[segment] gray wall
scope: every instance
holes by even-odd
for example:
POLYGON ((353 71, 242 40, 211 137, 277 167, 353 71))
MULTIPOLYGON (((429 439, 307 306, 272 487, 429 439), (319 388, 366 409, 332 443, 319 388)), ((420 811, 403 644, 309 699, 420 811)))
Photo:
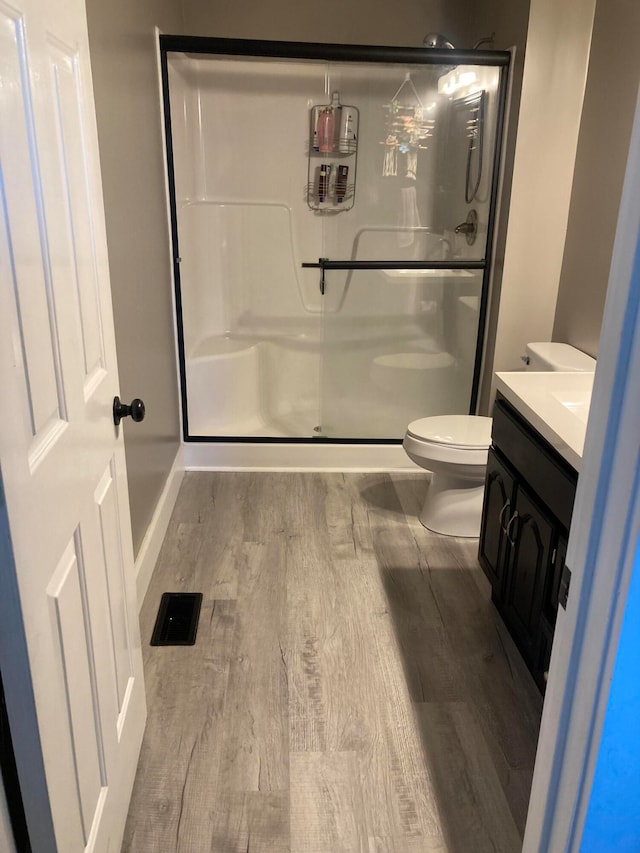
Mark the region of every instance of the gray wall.
POLYGON ((579 137, 563 263, 552 339, 570 343, 595 357, 598 353, 601 324, 619 205, 640 78, 640 3, 636 0, 599 0, 596 9, 588 74, 579 137))
POLYGON ((127 401, 136 396, 143 397, 148 415, 142 424, 124 423, 134 549, 137 554, 179 446, 179 410, 175 358, 168 233, 154 25, 168 32, 181 32, 182 18, 178 0, 111 0, 86 0, 102 174, 120 382, 120 396, 127 401))
POLYGON ((182 0, 186 33, 221 37, 365 44, 383 44, 405 46, 421 46, 423 37, 429 32, 441 32, 447 35, 457 47, 471 47, 472 39, 470 24, 474 0, 396 0, 392 4, 386 0, 324 0, 318 3, 301 2, 301 0, 270 0, 263 2, 256 0, 182 0))

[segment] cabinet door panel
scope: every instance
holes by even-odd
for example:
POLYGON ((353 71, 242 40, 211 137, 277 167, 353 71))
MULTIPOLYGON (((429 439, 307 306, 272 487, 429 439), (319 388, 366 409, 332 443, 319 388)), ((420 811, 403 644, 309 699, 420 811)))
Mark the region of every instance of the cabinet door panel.
POLYGON ((561 534, 558 538, 552 557, 552 563, 545 586, 545 591, 543 605, 543 612, 550 626, 554 627, 556 619, 558 607, 559 589, 566 558, 567 546, 567 540, 565 536, 561 534))
POLYGON ((551 655, 553 640, 553 629, 549 627, 545 620, 541 620, 540 630, 538 636, 534 665, 531 669, 534 678, 541 692, 545 694, 551 655))
POLYGON ((511 505, 513 501, 514 480, 508 469, 491 448, 488 459, 484 502, 479 544, 479 561, 492 586, 494 601, 498 602, 502 598, 506 546, 507 542, 503 526, 511 515, 511 505))
POLYGON ((542 600, 550 559, 554 528, 552 522, 534 499, 522 488, 518 488, 514 507, 517 517, 510 528, 512 543, 508 563, 505 599, 503 605, 503 616, 510 628, 525 658, 532 662, 542 607, 542 600))

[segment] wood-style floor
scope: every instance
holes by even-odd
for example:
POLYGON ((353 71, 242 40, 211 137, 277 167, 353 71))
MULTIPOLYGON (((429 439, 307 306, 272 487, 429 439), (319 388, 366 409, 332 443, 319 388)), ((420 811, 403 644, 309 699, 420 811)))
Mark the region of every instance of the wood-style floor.
POLYGON ((122 849, 128 853, 430 853, 516 853, 521 850, 542 700, 490 602, 489 587, 476 561, 477 542, 429 534, 416 518, 428 484, 425 475, 261 473, 188 473, 185 479, 141 614, 149 716, 122 849), (195 647, 148 646, 162 591, 201 591, 204 597, 195 647))

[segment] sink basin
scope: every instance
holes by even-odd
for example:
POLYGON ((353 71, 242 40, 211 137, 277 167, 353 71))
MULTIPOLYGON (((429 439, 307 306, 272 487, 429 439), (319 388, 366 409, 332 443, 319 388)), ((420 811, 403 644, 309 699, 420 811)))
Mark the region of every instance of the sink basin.
POLYGON ((576 470, 580 470, 593 384, 594 372, 539 372, 515 371, 496 373, 496 388, 576 470))
POLYGON ((576 390, 566 390, 560 391, 552 392, 552 396, 556 399, 585 425, 587 424, 589 414, 591 395, 591 391, 575 389, 576 390))

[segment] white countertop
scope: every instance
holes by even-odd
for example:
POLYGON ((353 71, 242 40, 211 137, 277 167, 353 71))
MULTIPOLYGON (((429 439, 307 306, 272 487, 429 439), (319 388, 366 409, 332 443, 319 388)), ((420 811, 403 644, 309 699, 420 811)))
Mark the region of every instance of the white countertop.
POLYGON ((496 373, 496 388, 523 416, 576 470, 580 470, 594 376, 594 372, 541 372, 516 371, 496 373))

